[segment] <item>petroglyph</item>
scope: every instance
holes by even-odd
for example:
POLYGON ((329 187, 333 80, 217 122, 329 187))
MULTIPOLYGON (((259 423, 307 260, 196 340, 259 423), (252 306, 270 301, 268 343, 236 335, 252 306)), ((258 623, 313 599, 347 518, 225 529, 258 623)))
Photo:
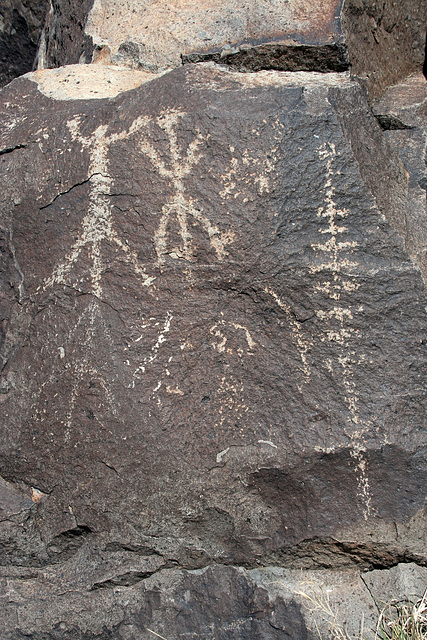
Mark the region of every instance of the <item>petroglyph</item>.
POLYGON ((156 120, 159 127, 167 134, 169 149, 169 157, 168 164, 161 156, 151 143, 146 140, 140 142, 139 148, 144 153, 161 176, 168 179, 174 191, 173 195, 162 207, 160 223, 154 237, 154 241, 159 267, 163 264, 167 255, 175 259, 183 259, 190 262, 194 261, 195 248, 192 235, 189 228, 189 217, 202 227, 209 237, 210 243, 216 253, 218 259, 222 260, 226 253, 226 246, 233 241, 235 235, 231 232, 222 232, 204 215, 203 210, 191 197, 186 194, 185 178, 190 175, 203 157, 200 148, 209 138, 209 134, 204 137, 198 129, 194 138, 187 147, 186 151, 179 147, 176 129, 180 120, 184 117, 185 112, 173 109, 161 114, 156 120), (170 247, 168 242, 169 228, 174 217, 178 222, 180 231, 181 245, 170 247))
POLYGON ((296 344, 302 363, 302 383, 298 387, 299 391, 302 392, 302 384, 307 384, 309 383, 311 375, 311 368, 308 359, 308 352, 313 343, 312 339, 306 337, 303 332, 300 324, 292 313, 290 306, 278 296, 276 292, 270 287, 265 287, 264 290, 268 295, 272 296, 278 306, 286 313, 288 320, 291 333, 295 344, 296 344))
MULTIPOLYGON (((80 142, 83 148, 89 150, 90 157, 87 176, 89 181, 89 204, 87 212, 83 219, 81 232, 63 261, 56 265, 51 276, 45 280, 43 289, 59 284, 79 285, 83 280, 83 276, 72 279, 70 274, 85 251, 91 260, 90 274, 91 291, 100 298, 102 294, 102 278, 105 268, 102 253, 102 244, 107 243, 116 247, 116 251, 122 254, 126 262, 130 264, 135 274, 141 278, 143 285, 149 287, 156 278, 148 275, 137 254, 118 235, 113 225, 112 205, 110 199, 113 178, 110 173, 108 152, 112 144, 129 138, 136 133, 148 129, 154 122, 166 135, 169 149, 166 159, 144 135, 137 146, 161 177, 168 180, 173 192, 161 209, 159 225, 154 234, 154 244, 157 260, 156 266, 161 267, 167 257, 194 262, 196 250, 190 226, 190 219, 206 233, 218 260, 222 260, 226 254, 226 247, 234 240, 234 233, 229 230, 223 232, 204 214, 202 206, 197 203, 186 192, 185 179, 192 174, 203 156, 201 148, 209 138, 209 133, 205 137, 197 128, 194 138, 185 149, 178 144, 177 126, 186 113, 173 109, 162 113, 156 119, 146 116, 139 117, 124 131, 107 135, 109 125, 100 125, 90 136, 83 136, 80 131, 82 118, 78 116, 67 123, 73 142, 80 142), (181 243, 177 246, 170 246, 171 226, 176 219, 178 223, 181 243)), ((257 180, 263 178, 258 175, 257 180)))
MULTIPOLYGON (((78 436, 73 439, 74 430, 81 420, 81 409, 83 399, 90 397, 93 408, 90 413, 90 417, 100 428, 105 428, 104 420, 106 416, 118 418, 118 402, 111 388, 110 382, 101 369, 94 361, 100 342, 107 342, 112 348, 113 340, 101 308, 102 303, 93 295, 88 304, 67 332, 62 345, 57 347, 58 357, 51 361, 52 366, 49 372, 39 371, 38 375, 45 378, 41 384, 33 408, 35 422, 43 423, 49 415, 43 398, 49 394, 49 388, 57 388, 59 379, 71 380, 66 392, 62 388, 60 401, 55 407, 54 412, 55 420, 63 426, 64 443, 78 447, 78 436)), ((44 347, 48 350, 53 349, 49 343, 44 347)))
POLYGON ((155 278, 147 275, 141 265, 136 253, 130 249, 128 245, 120 239, 113 227, 112 208, 110 200, 111 186, 113 179, 109 173, 109 163, 108 152, 111 144, 129 137, 146 126, 149 119, 144 116, 137 118, 127 130, 106 136, 108 125, 100 125, 90 136, 85 137, 80 134, 80 117, 78 116, 67 123, 73 141, 79 141, 83 147, 89 149, 90 155, 88 174, 90 186, 88 211, 83 219, 81 232, 64 261, 56 266, 51 276, 45 281, 44 289, 55 284, 67 284, 69 273, 76 264, 83 251, 87 251, 92 263, 90 274, 92 292, 100 298, 102 294, 102 287, 101 280, 104 269, 104 265, 102 257, 102 243, 107 242, 116 245, 116 250, 122 252, 126 261, 131 264, 135 273, 140 276, 144 286, 150 286, 155 278))
POLYGON ((319 229, 319 233, 328 236, 324 242, 313 244, 312 248, 323 257, 321 263, 312 266, 313 273, 327 272, 329 278, 317 285, 317 289, 338 303, 327 311, 316 309, 316 315, 324 323, 326 328, 320 338, 321 341, 335 342, 340 353, 335 362, 329 361, 326 365, 332 374, 339 372, 345 391, 345 401, 348 407, 349 415, 345 429, 351 439, 353 447, 351 452, 358 479, 358 494, 363 504, 364 518, 367 519, 371 510, 371 500, 366 460, 363 454, 363 433, 367 426, 360 420, 359 401, 356 385, 354 381, 354 368, 361 364, 361 357, 350 345, 350 340, 355 338, 360 332, 354 328, 352 321, 354 314, 364 309, 351 309, 340 304, 344 292, 348 294, 354 292, 360 285, 352 279, 351 271, 357 268, 357 264, 348 257, 358 245, 357 241, 339 240, 348 229, 342 222, 348 215, 348 210, 338 208, 334 199, 335 189, 332 183, 334 172, 333 165, 338 153, 333 143, 328 142, 321 145, 318 149, 319 160, 326 162, 326 181, 324 187, 325 196, 323 205, 318 209, 317 216, 320 220, 327 222, 327 226, 319 229))
POLYGON ((228 339, 224 332, 230 329, 243 331, 247 345, 247 349, 245 351, 239 346, 236 350, 240 358, 246 353, 253 356, 253 350, 256 346, 256 342, 252 337, 247 327, 238 323, 224 320, 222 316, 225 314, 221 312, 221 317, 210 329, 210 334, 216 339, 211 343, 213 348, 219 353, 223 353, 225 352, 231 355, 233 351, 232 347, 227 347, 227 343, 228 339))
MULTIPOLYGON (((219 420, 215 423, 215 427, 221 427, 229 421, 231 421, 235 427, 239 426, 235 422, 244 420, 250 408, 246 403, 245 397, 245 389, 242 380, 237 380, 232 376, 227 377, 223 375, 217 391, 220 401, 220 406, 218 410, 219 416, 219 420)), ((243 424, 239 429, 240 433, 245 433, 245 428, 243 424)))
MULTIPOLYGON (((228 170, 221 176, 221 180, 224 186, 219 194, 223 200, 242 198, 243 203, 248 201, 244 187, 251 183, 255 184, 260 195, 270 192, 271 188, 270 181, 270 175, 273 171, 275 166, 277 147, 273 147, 270 151, 270 157, 254 157, 250 156, 248 149, 245 148, 240 158, 232 156, 228 170)), ((235 147, 230 145, 229 150, 233 155, 235 152, 235 147)), ((255 129, 250 132, 255 136, 261 133, 255 129)))
MULTIPOLYGON (((100 307, 101 304, 97 298, 93 297, 87 307, 80 316, 75 326, 71 328, 67 342, 71 345, 77 342, 76 337, 78 335, 82 354, 77 357, 69 357, 65 367, 72 370, 73 383, 65 423, 65 442, 69 442, 74 425, 74 413, 81 403, 83 387, 88 378, 93 389, 97 389, 97 394, 101 394, 102 401, 98 405, 107 407, 107 415, 117 417, 117 401, 113 393, 109 382, 100 371, 98 367, 93 365, 91 356, 97 342, 106 341, 112 346, 113 340, 100 307)), ((93 419, 102 427, 106 426, 102 423, 101 412, 93 412, 93 419)))
MULTIPOLYGON (((146 368, 158 358, 160 348, 162 344, 166 342, 166 335, 169 333, 173 317, 171 313, 168 312, 165 319, 162 327, 159 332, 155 343, 151 348, 150 353, 144 357, 142 361, 134 371, 132 375, 133 379, 131 385, 134 389, 136 380, 141 379, 146 370, 146 368)), ((157 392, 160 388, 162 384, 160 380, 153 392, 157 392)), ((157 322, 155 326, 160 325, 157 322)), ((134 342, 138 342, 138 340, 134 342)))

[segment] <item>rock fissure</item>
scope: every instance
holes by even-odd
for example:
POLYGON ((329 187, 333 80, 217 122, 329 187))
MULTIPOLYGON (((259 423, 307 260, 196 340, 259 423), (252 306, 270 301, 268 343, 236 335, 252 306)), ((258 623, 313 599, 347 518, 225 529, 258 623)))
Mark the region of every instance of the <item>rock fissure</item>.
POLYGON ((20 149, 24 149, 28 147, 28 144, 19 144, 15 146, 7 148, 0 149, 0 156, 8 154, 20 149))
POLYGON ((319 45, 321 46, 300 44, 291 46, 282 44, 271 43, 252 46, 246 44, 214 52, 181 54, 183 64, 212 61, 218 64, 225 65, 241 72, 258 72, 264 70, 289 71, 294 72, 298 71, 328 73, 333 72, 337 73, 347 71, 350 67, 347 46, 343 44, 319 45))
POLYGON ((118 587, 131 587, 139 583, 143 582, 157 574, 171 568, 175 568, 176 564, 166 562, 164 565, 157 569, 154 569, 150 571, 142 571, 134 570, 123 573, 120 573, 112 577, 102 581, 96 582, 91 585, 90 590, 94 591, 102 589, 112 589, 118 587))
POLYGON ((374 114, 381 127, 385 131, 407 130, 408 129, 410 130, 414 128, 413 126, 406 124, 400 119, 396 116, 389 114, 384 115, 378 114, 374 114))
POLYGON ((362 571, 360 577, 372 600, 378 612, 378 614, 380 614, 382 608, 380 603, 374 593, 368 580, 367 581, 362 571))
MULTIPOLYGON (((83 185, 89 183, 94 177, 103 174, 94 173, 89 176, 83 180, 74 184, 66 190, 56 194, 54 198, 48 203, 38 208, 40 211, 44 210, 48 208, 54 204, 57 200, 63 196, 68 194, 78 187, 83 185)), ((99 194, 102 195, 110 195, 107 193, 105 194, 99 194)), ((105 177, 107 176, 102 176, 105 177)))

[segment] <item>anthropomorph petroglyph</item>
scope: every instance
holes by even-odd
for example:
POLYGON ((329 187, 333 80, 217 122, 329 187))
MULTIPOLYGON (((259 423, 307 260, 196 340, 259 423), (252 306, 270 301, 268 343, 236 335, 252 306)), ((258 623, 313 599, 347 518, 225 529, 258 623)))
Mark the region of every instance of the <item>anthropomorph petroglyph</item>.
POLYGON ((88 252, 91 261, 90 274, 92 292, 99 297, 102 293, 101 281, 104 268, 101 245, 106 242, 116 247, 116 251, 121 253, 146 286, 150 286, 156 278, 148 275, 136 253, 118 235, 114 227, 110 198, 113 179, 109 170, 109 148, 116 142, 127 139, 136 133, 144 131, 138 147, 161 177, 168 179, 173 189, 173 194, 162 207, 159 225, 153 238, 157 261, 156 266, 162 266, 166 256, 193 261, 195 249, 188 219, 193 219, 207 234, 218 259, 222 260, 226 252, 225 248, 235 237, 230 231, 222 232, 204 215, 202 207, 186 194, 185 179, 193 172, 203 155, 200 149, 209 137, 196 130, 194 138, 185 149, 179 147, 176 128, 186 113, 176 110, 167 110, 154 119, 147 116, 140 116, 124 131, 107 135, 108 125, 100 125, 90 136, 83 136, 80 131, 81 120, 78 116, 67 123, 73 141, 80 142, 90 153, 88 176, 90 186, 88 211, 83 220, 80 234, 65 259, 55 267, 51 276, 45 281, 44 288, 59 284, 71 283, 70 273, 77 264, 83 251, 88 252), (166 133, 169 148, 168 157, 163 157, 153 144, 146 139, 148 130, 153 123, 166 133), (169 246, 170 225, 175 218, 178 223, 181 246, 169 246))
POLYGON ((149 286, 156 278, 148 276, 140 264, 137 254, 129 248, 127 244, 121 240, 113 226, 112 209, 110 201, 111 185, 113 180, 109 173, 109 163, 108 152, 111 144, 129 137, 147 124, 148 118, 143 116, 136 119, 127 130, 107 136, 108 125, 101 125, 90 136, 85 137, 80 134, 80 117, 70 120, 67 124, 71 134, 73 141, 79 141, 84 147, 90 149, 90 159, 88 173, 90 185, 88 210, 83 220, 81 233, 63 262, 57 265, 52 274, 45 282, 45 288, 56 284, 66 284, 70 272, 77 262, 82 252, 86 249, 91 260, 90 276, 93 293, 100 297, 102 293, 101 279, 104 268, 102 254, 102 245, 105 240, 116 246, 117 250, 123 254, 127 262, 131 264, 136 274, 140 276, 144 285, 149 286))
POLYGON ((226 245, 233 241, 234 236, 230 231, 223 233, 204 215, 203 211, 186 192, 184 179, 191 174, 203 155, 199 149, 210 135, 203 137, 200 131, 196 129, 196 136, 189 144, 185 152, 179 148, 176 129, 179 121, 185 114, 178 110, 169 110, 159 116, 156 120, 158 126, 166 132, 169 145, 169 161, 165 161, 150 142, 144 139, 140 142, 139 148, 149 159, 159 175, 168 179, 174 189, 174 193, 162 208, 160 223, 154 237, 154 242, 159 265, 163 264, 167 255, 175 259, 179 258, 194 262, 194 247, 192 235, 189 229, 189 218, 193 218, 204 230, 208 234, 210 242, 219 260, 224 259, 226 245), (169 247, 168 240, 168 230, 174 216, 179 224, 181 246, 169 247))

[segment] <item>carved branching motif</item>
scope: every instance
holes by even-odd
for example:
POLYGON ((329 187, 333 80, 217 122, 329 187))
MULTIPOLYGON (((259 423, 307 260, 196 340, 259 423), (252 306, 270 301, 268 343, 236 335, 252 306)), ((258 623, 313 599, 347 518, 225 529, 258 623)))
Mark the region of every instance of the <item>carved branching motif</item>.
POLYGON ((359 496, 363 504, 364 516, 367 520, 371 510, 371 496, 367 471, 367 462, 363 452, 363 435, 366 427, 360 417, 358 392, 354 378, 355 368, 363 362, 363 355, 351 346, 349 341, 360 333, 353 325, 353 313, 362 310, 346 307, 342 299, 344 293, 351 294, 360 286, 350 274, 358 265, 348 257, 358 247, 358 242, 339 239, 346 235, 347 228, 343 223, 348 214, 347 210, 338 208, 334 199, 335 189, 332 183, 334 172, 333 165, 339 153, 333 143, 328 142, 320 146, 318 150, 319 160, 326 162, 326 182, 324 188, 325 197, 323 206, 318 209, 317 217, 328 224, 318 231, 327 237, 324 241, 313 245, 313 249, 326 259, 311 268, 314 273, 327 272, 325 280, 318 285, 318 289, 332 301, 334 306, 326 311, 316 309, 316 315, 328 327, 321 336, 321 341, 328 341, 336 344, 338 357, 325 363, 332 374, 339 374, 345 391, 345 399, 349 414, 348 422, 345 429, 352 442, 351 454, 354 460, 358 479, 359 496), (331 328, 332 321, 336 327, 331 328))

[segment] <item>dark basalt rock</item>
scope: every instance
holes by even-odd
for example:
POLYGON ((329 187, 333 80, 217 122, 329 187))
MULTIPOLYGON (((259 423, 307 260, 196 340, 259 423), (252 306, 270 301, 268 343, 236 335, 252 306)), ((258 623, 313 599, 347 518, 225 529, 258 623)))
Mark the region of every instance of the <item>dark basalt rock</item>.
POLYGON ((41 61, 41 66, 48 68, 91 61, 93 48, 92 41, 84 32, 87 18, 95 0, 80 0, 76 3, 72 0, 52 0, 51 11, 47 17, 43 37, 40 43, 38 56, 41 61))
POLYGON ((419 266, 425 282, 427 281, 427 226, 426 203, 427 175, 426 155, 427 133, 427 81, 420 72, 388 90, 381 99, 374 106, 374 112, 381 123, 392 123, 385 127, 385 136, 388 142, 401 158, 408 172, 408 197, 405 206, 406 228, 406 243, 407 249, 419 266), (399 122, 399 126, 392 125, 399 122))
POLYGON ((407 172, 368 107, 363 91, 344 74, 240 74, 203 64, 183 67, 113 99, 57 101, 44 96, 29 78, 13 82, 0 95, 5 104, 0 148, 3 260, 1 439, 0 473, 14 501, 28 499, 13 517, 0 523, 5 565, 37 573, 26 582, 13 578, 20 595, 7 609, 6 638, 151 637, 152 620, 163 637, 250 638, 311 638, 295 598, 270 606, 268 592, 253 584, 249 569, 276 564, 292 567, 389 567, 406 559, 426 565, 425 352, 425 294, 422 278, 406 249, 400 205, 406 196, 407 172), (15 556, 18 545, 33 552, 15 556))
POLYGON ((0 87, 5 85, 16 77, 32 70, 37 51, 38 44, 49 5, 49 0, 2 0, 0 11, 0 23, 2 27, 0 31, 0 87))
POLYGON ((409 0, 385 2, 381 0, 347 0, 343 14, 343 28, 345 32, 353 74, 363 79, 373 100, 378 99, 388 87, 397 83, 412 73, 420 72, 424 62, 427 25, 427 0, 409 0))
POLYGON ((199 53, 182 54, 183 63, 194 63, 212 60, 217 63, 227 65, 242 72, 265 70, 298 71, 339 72, 348 70, 350 66, 347 47, 342 43, 316 45, 312 44, 307 45, 301 44, 276 44, 272 43, 252 46, 246 44, 230 50, 222 50, 198 54, 199 53))

